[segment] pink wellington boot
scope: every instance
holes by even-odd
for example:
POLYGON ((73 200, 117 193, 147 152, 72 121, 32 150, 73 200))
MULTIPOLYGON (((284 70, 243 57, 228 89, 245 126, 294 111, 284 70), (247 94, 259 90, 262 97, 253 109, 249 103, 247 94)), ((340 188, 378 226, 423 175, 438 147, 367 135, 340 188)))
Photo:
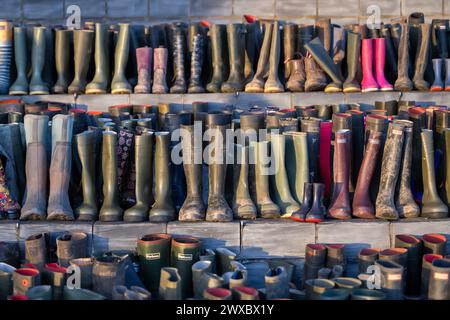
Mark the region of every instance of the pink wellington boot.
POLYGON ((378 91, 379 87, 374 77, 373 70, 373 59, 374 55, 373 44, 373 39, 362 39, 362 49, 361 56, 362 64, 363 78, 361 84, 362 92, 367 92, 378 91))
POLYGON ((385 61, 385 39, 383 38, 376 38, 375 41, 375 64, 376 76, 376 80, 381 91, 391 91, 393 90, 393 86, 386 80, 384 75, 385 61))

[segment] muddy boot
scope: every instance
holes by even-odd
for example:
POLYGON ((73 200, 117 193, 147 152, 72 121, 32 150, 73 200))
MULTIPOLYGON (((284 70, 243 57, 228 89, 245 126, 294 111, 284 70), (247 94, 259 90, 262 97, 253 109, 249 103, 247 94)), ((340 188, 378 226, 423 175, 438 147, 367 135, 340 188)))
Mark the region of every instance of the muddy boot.
POLYGON ((369 189, 377 162, 379 149, 380 149, 380 138, 383 133, 374 131, 370 133, 370 135, 366 147, 363 161, 360 168, 355 191, 352 206, 353 212, 353 216, 360 218, 370 219, 375 218, 375 210, 370 198, 369 189))
POLYGON ((420 213, 420 210, 417 204, 415 203, 411 189, 411 171, 412 149, 412 132, 413 122, 406 120, 396 120, 393 122, 402 124, 405 126, 405 130, 403 150, 401 159, 402 161, 399 173, 399 180, 397 184, 395 205, 400 217, 411 218, 418 217, 420 213))
POLYGON ((117 161, 117 134, 112 131, 103 131, 102 154, 102 161, 103 191, 104 199, 103 204, 100 210, 99 217, 99 221, 118 221, 122 220, 123 212, 119 205, 119 199, 117 179, 118 174, 117 171, 118 166, 117 161))
POLYGON ((375 266, 379 266, 381 273, 381 291, 385 292, 387 300, 403 300, 404 278, 403 280, 404 269, 402 266, 396 263, 380 259, 375 262, 375 266))
POLYGON ((414 85, 414 88, 420 91, 429 91, 429 84, 424 78, 426 69, 428 64, 430 47, 431 35, 431 24, 420 24, 420 29, 416 56, 413 81, 414 85))
POLYGON ((9 89, 9 95, 27 95, 29 88, 27 74, 27 65, 28 61, 27 50, 27 27, 14 27, 14 51, 15 63, 17 72, 17 76, 15 81, 9 89))
POLYGON ((26 295, 29 289, 41 284, 41 278, 39 270, 31 268, 21 268, 15 270, 12 277, 13 283, 13 295, 26 295))
POLYGON ((169 132, 157 132, 155 135, 156 144, 155 145, 155 175, 154 179, 156 184, 155 187, 155 201, 149 212, 150 216, 149 218, 151 222, 167 222, 175 219, 175 210, 172 199, 171 190, 169 147, 169 132))
POLYGON ((361 36, 359 33, 349 32, 347 42, 347 66, 348 74, 346 79, 343 85, 343 93, 352 92, 361 92, 361 87, 358 81, 357 76, 358 67, 359 65, 361 41, 361 36))
POLYGON ((25 115, 25 131, 27 138, 27 154, 25 167, 27 180, 27 188, 26 195, 20 218, 22 220, 41 220, 45 219, 47 210, 48 154, 48 120, 48 116, 34 115, 25 115))
POLYGON ((46 236, 42 232, 38 234, 32 235, 25 239, 25 262, 32 265, 40 270, 43 268, 47 261, 47 255, 46 236))
POLYGON ((213 73, 211 81, 207 84, 206 89, 208 92, 215 93, 219 93, 222 83, 227 79, 228 73, 228 61, 227 50, 226 29, 225 25, 215 24, 211 26, 209 33, 210 33, 212 52, 212 63, 213 73))
POLYGON ((421 135, 422 147, 422 173, 424 185, 424 191, 422 201, 421 217, 430 218, 444 218, 448 216, 448 208, 440 198, 437 191, 435 175, 433 137, 433 130, 422 129, 421 135))
POLYGON ((264 92, 265 79, 268 75, 270 63, 269 64, 269 59, 271 47, 274 24, 270 23, 266 23, 265 26, 264 37, 258 61, 256 72, 253 78, 250 82, 246 84, 245 88, 245 92, 258 93, 264 92))
POLYGON ((228 47, 230 62, 230 73, 227 81, 223 83, 221 87, 221 91, 227 93, 232 93, 242 91, 244 88, 245 79, 244 76, 245 54, 244 43, 243 24, 227 24, 227 33, 228 47))
POLYGON ((305 74, 306 72, 305 90, 306 92, 317 91, 322 91, 327 85, 327 79, 325 73, 315 61, 312 57, 306 55, 305 60, 305 74))
POLYGON ((57 246, 57 250, 58 264, 63 267, 68 267, 71 260, 80 258, 84 258, 88 255, 87 248, 88 250, 87 241, 87 234, 82 232, 73 232, 69 233, 66 233, 60 236, 56 240, 57 246))
POLYGON ((265 279, 266 299, 270 300, 273 299, 285 299, 289 297, 289 282, 286 271, 284 267, 278 267, 273 269, 269 269, 265 275, 265 279))
POLYGON ((126 210, 124 214, 124 221, 133 222, 142 222, 148 220, 148 212, 153 200, 152 190, 153 182, 153 172, 152 168, 153 158, 153 132, 144 132, 140 135, 135 135, 135 146, 134 150, 135 154, 136 181, 135 188, 136 204, 132 207, 126 210))
POLYGON ((74 220, 73 212, 70 203, 68 193, 72 160, 71 152, 72 150, 72 140, 73 118, 67 115, 55 115, 52 120, 52 158, 49 172, 50 180, 49 198, 48 203, 47 216, 47 220, 74 220))
POLYGON ((138 84, 134 88, 134 93, 150 93, 151 87, 151 73, 152 69, 153 49, 148 47, 136 48, 136 56, 138 68, 138 84))
POLYGON ((188 93, 204 93, 205 89, 202 83, 202 79, 201 78, 203 66, 204 58, 204 44, 205 38, 200 34, 198 34, 193 37, 191 61, 190 62, 191 64, 189 84, 188 89, 188 93))
POLYGON ((130 42, 130 24, 125 23, 120 24, 120 29, 115 50, 114 63, 114 74, 113 78, 111 82, 111 94, 130 94, 132 90, 131 86, 127 79, 125 74, 129 56, 130 42))
POLYGON ((137 252, 141 266, 141 275, 146 288, 151 292, 153 296, 157 297, 159 288, 161 269, 164 267, 168 267, 170 263, 170 254, 171 236, 167 234, 149 234, 140 238, 137 242, 137 252))
POLYGON ((296 202, 291 193, 289 186, 289 181, 287 175, 285 164, 285 136, 280 134, 271 134, 272 149, 272 153, 274 157, 275 165, 276 166, 274 175, 271 175, 273 189, 274 199, 277 204, 281 210, 282 217, 287 218, 291 216, 293 212, 300 210, 300 205, 296 202))
POLYGON ((290 75, 286 84, 286 89, 292 92, 301 92, 305 91, 306 72, 305 69, 305 58, 302 57, 298 59, 291 59, 284 64, 289 67, 290 71, 290 75))
POLYGON ((31 95, 49 94, 49 89, 47 85, 43 80, 42 76, 44 68, 45 61, 46 43, 45 35, 46 29, 45 27, 34 27, 33 32, 32 58, 32 75, 30 81, 29 90, 31 95))
POLYGON ((153 80, 152 93, 167 93, 168 89, 166 79, 167 63, 168 53, 167 48, 160 47, 154 49, 153 80))
MULTIPOLYGON (((195 135, 196 129, 196 125, 181 125, 182 133, 182 139, 181 143, 183 152, 183 165, 186 178, 187 192, 187 196, 179 213, 179 221, 201 221, 205 220, 205 208, 202 197, 202 144, 195 135)), ((199 127, 201 133, 201 127, 199 127)))
POLYGON ((343 81, 340 76, 333 61, 329 55, 319 39, 316 38, 304 46, 313 57, 316 62, 329 77, 331 78, 332 82, 326 86, 324 91, 332 93, 335 92, 341 92, 342 90, 343 81))
POLYGON ((171 248, 171 266, 178 269, 181 279, 181 290, 183 299, 185 299, 192 296, 193 292, 192 283, 192 267, 195 262, 199 261, 201 242, 199 239, 192 237, 179 237, 172 239, 171 248))
POLYGON ((55 30, 55 63, 57 76, 57 80, 55 84, 52 89, 52 93, 60 94, 67 93, 70 80, 70 50, 72 47, 73 32, 70 30, 60 29, 62 30, 55 30))
POLYGON ((269 191, 269 179, 270 169, 267 165, 267 161, 270 144, 266 140, 261 142, 251 142, 250 146, 254 153, 255 165, 256 193, 256 204, 259 215, 262 218, 279 218, 280 214, 280 209, 278 205, 273 202, 270 196, 269 191))
POLYGON ((87 79, 92 53, 94 38, 95 33, 91 30, 75 30, 74 33, 74 78, 72 82, 69 86, 68 91, 71 94, 77 93, 80 94, 85 92, 86 85, 87 83, 87 79))
POLYGON ((93 79, 86 87, 86 94, 106 94, 109 84, 110 70, 110 54, 108 48, 108 30, 106 25, 100 23, 96 23, 95 28, 95 74, 93 79))
POLYGON ((270 47, 269 68, 269 72, 267 80, 264 86, 264 93, 277 93, 284 92, 284 87, 281 83, 278 74, 280 55, 281 46, 280 43, 280 31, 279 22, 275 20, 273 27, 271 43, 270 47))
POLYGON ((232 206, 234 214, 234 219, 256 219, 257 211, 255 206, 250 196, 248 180, 249 166, 249 152, 247 147, 241 145, 237 145, 237 155, 240 160, 236 162, 234 169, 234 181, 233 204, 232 206))
POLYGON ((334 180, 333 178, 333 192, 331 204, 328 210, 329 217, 337 219, 351 219, 351 210, 349 190, 349 176, 350 158, 348 153, 351 136, 351 131, 347 129, 342 130, 338 130, 335 135, 336 137, 335 143, 336 143, 334 154, 333 169, 334 180))
POLYGON ((179 28, 177 28, 174 35, 174 40, 173 57, 175 69, 175 81, 170 89, 170 93, 186 93, 186 81, 185 62, 185 58, 186 49, 183 31, 179 28))
POLYGON ((409 66, 410 62, 409 53, 409 33, 410 29, 408 24, 402 23, 401 26, 401 34, 399 46, 398 51, 398 76, 395 82, 394 87, 396 91, 411 91, 413 87, 413 84, 409 77, 409 66))

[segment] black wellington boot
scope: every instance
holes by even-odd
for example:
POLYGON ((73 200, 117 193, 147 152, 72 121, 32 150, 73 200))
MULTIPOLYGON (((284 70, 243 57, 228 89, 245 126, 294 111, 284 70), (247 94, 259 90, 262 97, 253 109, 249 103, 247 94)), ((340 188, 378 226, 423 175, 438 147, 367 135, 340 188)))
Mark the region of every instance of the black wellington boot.
POLYGON ((400 91, 411 91, 413 87, 413 84, 409 77, 410 52, 409 47, 409 28, 408 24, 401 24, 401 34, 399 46, 398 51, 398 75, 394 85, 395 90, 400 91))
POLYGON ((219 93, 222 84, 227 78, 229 70, 228 69, 229 64, 228 59, 228 55, 226 29, 225 25, 215 24, 210 27, 210 35, 212 51, 212 61, 213 75, 211 81, 207 84, 206 89, 209 92, 215 93, 219 93))
POLYGON ((417 90, 422 91, 429 91, 429 83, 424 79, 425 73, 428 63, 430 50, 431 34, 431 24, 425 24, 420 24, 420 31, 418 41, 419 41, 417 49, 415 64, 415 71, 413 79, 414 86, 417 90))
POLYGON ((173 57, 175 70, 175 81, 170 90, 171 93, 186 93, 186 76, 185 67, 186 51, 185 36, 183 31, 180 27, 176 27, 174 31, 173 57))
POLYGON ((227 31, 228 47, 230 62, 230 72, 228 80, 222 84, 221 91, 227 93, 232 93, 244 90, 245 77, 244 79, 245 51, 244 46, 245 38, 243 32, 243 24, 227 24, 227 31))

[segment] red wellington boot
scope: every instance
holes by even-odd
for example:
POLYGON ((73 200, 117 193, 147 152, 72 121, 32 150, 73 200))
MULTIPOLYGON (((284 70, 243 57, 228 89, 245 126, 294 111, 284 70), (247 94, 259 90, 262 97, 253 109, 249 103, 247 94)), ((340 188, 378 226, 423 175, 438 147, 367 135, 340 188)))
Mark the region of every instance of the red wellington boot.
POLYGON ((361 84, 362 92, 367 92, 378 91, 379 87, 373 73, 373 59, 374 55, 373 40, 375 39, 362 39, 362 45, 361 58, 362 62, 363 78, 361 84))
POLYGON ((385 61, 385 39, 383 38, 376 38, 375 40, 374 38, 375 44, 375 66, 376 80, 381 91, 391 91, 393 90, 393 86, 386 80, 384 75, 385 61))

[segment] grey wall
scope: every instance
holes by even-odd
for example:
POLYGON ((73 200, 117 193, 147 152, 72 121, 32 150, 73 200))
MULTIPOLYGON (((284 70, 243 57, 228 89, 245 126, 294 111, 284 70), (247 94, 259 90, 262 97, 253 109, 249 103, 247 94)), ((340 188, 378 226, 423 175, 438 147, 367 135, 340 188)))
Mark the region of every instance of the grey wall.
POLYGON ((383 19, 409 14, 414 11, 423 11, 428 18, 450 17, 450 0, 0 0, 0 18, 7 18, 18 22, 29 21, 35 21, 53 23, 63 23, 65 19, 65 10, 70 4, 80 5, 82 13, 82 20, 123 21, 128 21, 154 23, 178 19, 194 21, 205 19, 215 22, 225 22, 240 21, 243 14, 252 14, 259 17, 284 19, 300 23, 310 23, 319 17, 332 17, 334 22, 342 24, 360 22, 364 23, 367 18, 366 10, 369 5, 376 4, 380 6, 383 19))

